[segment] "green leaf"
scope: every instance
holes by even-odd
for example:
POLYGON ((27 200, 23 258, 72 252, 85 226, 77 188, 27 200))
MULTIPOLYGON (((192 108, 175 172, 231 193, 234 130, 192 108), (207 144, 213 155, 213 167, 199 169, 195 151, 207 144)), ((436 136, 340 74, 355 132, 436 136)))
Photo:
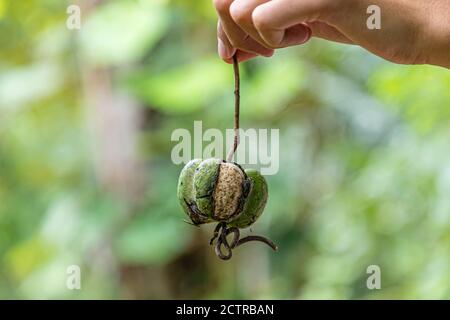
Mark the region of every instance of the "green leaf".
POLYGON ((59 90, 64 82, 64 75, 60 67, 55 63, 50 63, 45 62, 33 64, 25 67, 10 70, 0 75, 0 109, 8 109, 15 110, 19 109, 25 105, 50 96, 59 90))
POLYGON ((390 66, 378 69, 371 77, 368 82, 369 89, 381 100, 389 105, 417 130, 424 133, 433 129, 440 124, 447 125, 450 118, 450 75, 448 70, 430 66, 417 66, 408 68, 403 66, 390 66))
POLYGON ((185 224, 179 219, 169 218, 168 220, 161 217, 149 215, 143 215, 130 224, 117 242, 117 249, 120 260, 126 263, 152 263, 161 264, 166 263, 177 254, 183 251, 188 239, 190 232, 186 230, 189 226, 185 224))
POLYGON ((8 251, 5 257, 6 264, 13 278, 20 282, 26 278, 31 273, 51 259, 55 251, 53 247, 49 243, 38 237, 34 237, 15 246, 8 251))
POLYGON ((115 1, 103 5, 87 17, 87 21, 83 23, 81 31, 81 48, 83 56, 90 63, 101 66, 106 66, 130 63, 139 59, 159 40, 166 30, 167 24, 167 14, 160 2, 115 1))
POLYGON ((301 91, 305 84, 306 74, 303 64, 299 60, 287 59, 285 55, 281 55, 268 63, 264 63, 255 75, 253 81, 245 81, 242 90, 242 116, 258 116, 260 117, 277 114, 281 110, 301 91))
POLYGON ((165 112, 173 114, 180 113, 186 113, 194 111, 204 107, 214 98, 224 91, 232 87, 232 68, 215 56, 209 58, 205 58, 189 65, 184 65, 162 73, 149 75, 146 73, 136 75, 128 81, 128 87, 141 99, 153 107, 165 112))

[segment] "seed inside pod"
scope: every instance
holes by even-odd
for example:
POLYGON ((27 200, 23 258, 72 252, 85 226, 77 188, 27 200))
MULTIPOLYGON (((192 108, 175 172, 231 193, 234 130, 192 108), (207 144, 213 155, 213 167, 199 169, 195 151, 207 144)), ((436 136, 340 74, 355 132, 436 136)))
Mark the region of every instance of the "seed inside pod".
POLYGON ((243 186, 246 178, 244 173, 240 167, 232 163, 224 163, 226 162, 220 164, 219 173, 215 188, 213 195, 214 207, 213 219, 219 221, 223 221, 231 219, 235 216, 240 213, 240 205, 242 201, 242 197, 244 196, 244 190, 243 186))

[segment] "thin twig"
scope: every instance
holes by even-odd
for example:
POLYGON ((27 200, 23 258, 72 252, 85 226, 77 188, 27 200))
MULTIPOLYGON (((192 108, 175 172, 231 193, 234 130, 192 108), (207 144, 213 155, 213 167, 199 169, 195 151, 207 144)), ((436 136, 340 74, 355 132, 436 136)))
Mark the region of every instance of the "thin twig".
POLYGON ((277 251, 278 249, 277 245, 272 241, 269 239, 262 236, 255 235, 251 235, 244 238, 239 239, 239 240, 235 246, 232 247, 234 248, 243 244, 250 241, 259 241, 264 243, 271 247, 274 251, 277 251))
POLYGON ((238 146, 239 142, 239 128, 240 106, 240 78, 238 58, 237 59, 237 52, 233 57, 234 81, 235 79, 235 92, 234 90, 235 98, 235 102, 234 125, 234 141, 233 145, 228 154, 227 159, 228 162, 231 162, 238 146))

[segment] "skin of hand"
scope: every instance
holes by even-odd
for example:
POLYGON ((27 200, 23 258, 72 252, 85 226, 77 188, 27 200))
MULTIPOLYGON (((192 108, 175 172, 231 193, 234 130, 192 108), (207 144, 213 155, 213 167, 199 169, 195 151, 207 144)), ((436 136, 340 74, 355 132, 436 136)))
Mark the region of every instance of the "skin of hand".
POLYGON ((431 64, 450 68, 450 0, 279 0, 212 0, 219 16, 218 31, 218 49, 220 57, 228 63, 232 63, 232 57, 236 52, 240 62, 259 56, 271 57, 276 49, 306 43, 312 36, 336 42, 358 45, 387 60, 403 64, 431 64), (367 20, 370 15, 367 10, 373 3, 381 8, 381 29, 370 30, 367 26, 367 20))

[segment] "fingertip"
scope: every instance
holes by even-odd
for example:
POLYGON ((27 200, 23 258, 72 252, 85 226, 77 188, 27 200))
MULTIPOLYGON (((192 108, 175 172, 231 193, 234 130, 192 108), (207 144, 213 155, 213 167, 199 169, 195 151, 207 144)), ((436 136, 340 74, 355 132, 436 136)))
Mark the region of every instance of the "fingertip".
POLYGON ((231 59, 234 54, 236 50, 233 48, 231 48, 224 43, 219 37, 218 39, 218 52, 220 57, 225 60, 226 59, 231 59))
POLYGON ((240 51, 240 50, 237 52, 238 56, 237 55, 239 63, 240 62, 244 62, 249 60, 258 56, 257 54, 249 53, 250 52, 240 51))
POLYGON ((223 42, 219 39, 218 40, 218 52, 219 56, 223 59, 226 59, 227 58, 225 54, 225 50, 223 42))
POLYGON ((312 29, 308 26, 304 24, 303 25, 305 28, 306 33, 305 38, 303 43, 305 43, 311 39, 312 35, 312 29))
POLYGON ((297 25, 292 27, 285 30, 283 40, 280 45, 282 47, 286 47, 303 44, 309 41, 312 36, 312 31, 310 27, 304 24, 299 24, 297 25))
POLYGON ((275 52, 275 50, 268 50, 266 54, 262 55, 265 57, 269 58, 273 56, 275 52))
MULTIPOLYGON (((259 55, 255 54, 239 50, 236 51, 236 52, 238 60, 239 63, 247 61, 258 56, 259 55)), ((228 64, 233 64, 233 57, 229 58, 222 58, 222 60, 228 64)))

